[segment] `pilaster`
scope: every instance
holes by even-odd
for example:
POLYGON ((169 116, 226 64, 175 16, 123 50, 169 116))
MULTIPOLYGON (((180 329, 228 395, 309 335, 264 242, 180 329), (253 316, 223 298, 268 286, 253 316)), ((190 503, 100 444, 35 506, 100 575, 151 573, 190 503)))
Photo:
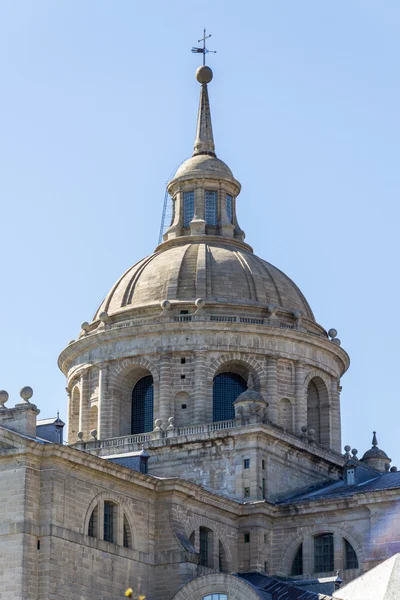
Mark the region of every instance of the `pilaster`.
POLYGON ((212 406, 207 408, 206 379, 206 364, 207 352, 204 350, 199 350, 195 352, 195 369, 194 384, 195 386, 193 394, 193 424, 201 424, 212 420, 212 406))
POLYGON ((307 414, 306 397, 304 387, 305 374, 304 373, 304 365, 300 362, 296 362, 295 365, 295 425, 294 429, 297 434, 301 436, 301 427, 307 425, 307 414))
POLYGON ((171 400, 171 356, 167 353, 162 353, 160 356, 160 369, 159 392, 159 408, 158 415, 154 414, 154 419, 161 418, 164 430, 167 426, 169 417, 174 416, 174 412, 171 400))
POLYGON ((272 423, 277 423, 278 419, 278 388, 277 365, 277 359, 273 357, 268 357, 267 362, 267 399, 269 403, 269 417, 272 423))

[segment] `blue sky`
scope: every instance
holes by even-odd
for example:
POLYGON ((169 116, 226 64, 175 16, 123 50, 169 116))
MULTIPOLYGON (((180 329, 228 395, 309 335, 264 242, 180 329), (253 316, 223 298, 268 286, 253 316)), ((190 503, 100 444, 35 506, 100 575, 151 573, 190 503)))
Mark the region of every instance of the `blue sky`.
POLYGON ((239 221, 256 253, 286 272, 302 289, 322 326, 335 328, 353 363, 343 379, 342 406, 343 442, 364 451, 371 446, 372 430, 377 429, 379 444, 400 468, 398 438, 398 261, 400 106, 399 66, 400 46, 400 4, 397 0, 310 1, 182 1, 22 0, 0 3, 0 115, 1 286, 0 301, 0 387, 8 390, 12 406, 22 385, 31 385, 42 416, 66 415, 65 379, 57 368, 57 356, 69 340, 76 338, 82 321, 90 320, 109 288, 125 269, 153 250, 157 244, 166 180, 179 163, 192 152, 199 90, 193 75, 200 59, 189 52, 206 26, 213 36, 209 46, 219 51, 208 58, 214 72, 210 95, 217 153, 231 168, 243 186, 238 205, 239 221))

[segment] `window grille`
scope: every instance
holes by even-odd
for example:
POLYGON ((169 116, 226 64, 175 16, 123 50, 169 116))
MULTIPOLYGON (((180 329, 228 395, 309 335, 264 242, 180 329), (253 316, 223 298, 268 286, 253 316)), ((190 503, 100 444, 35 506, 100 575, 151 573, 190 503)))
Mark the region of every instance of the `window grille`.
POLYGON ((291 571, 291 576, 298 576, 303 575, 303 546, 302 542, 299 546, 293 561, 291 571))
POLYGON ((205 219, 207 225, 217 225, 217 191, 205 191, 205 219))
POLYGON ((209 594, 205 596, 203 596, 202 600, 228 600, 228 596, 226 594, 216 593, 212 593, 214 594, 209 594))
POLYGON ((348 541, 347 539, 344 539, 345 559, 345 569, 355 569, 359 568, 358 559, 355 551, 353 547, 348 541))
POLYGON ((184 192, 183 197, 183 203, 184 223, 184 227, 188 227, 194 216, 194 191, 187 191, 189 192, 184 192))
POLYGON ((104 505, 104 540, 113 543, 114 541, 114 512, 115 508, 113 503, 105 500, 104 505))
POLYGON ((227 194, 226 197, 226 209, 229 220, 232 224, 233 220, 233 198, 231 195, 227 194))
POLYGON ((153 378, 151 375, 144 377, 138 381, 133 390, 132 397, 132 415, 131 432, 134 434, 152 431, 153 427, 153 413, 154 391, 153 378))
POLYGON ((208 532, 206 528, 200 527, 199 534, 200 532, 200 564, 203 566, 208 566, 208 559, 209 545, 208 532))
POLYGON ((314 539, 314 557, 315 573, 325 573, 334 571, 334 547, 333 534, 331 533, 316 536, 314 539))
POLYGON ((244 379, 240 376, 234 373, 221 373, 214 378, 213 387, 213 421, 220 421, 234 419, 235 413, 233 403, 241 393, 247 389, 247 385, 244 379))

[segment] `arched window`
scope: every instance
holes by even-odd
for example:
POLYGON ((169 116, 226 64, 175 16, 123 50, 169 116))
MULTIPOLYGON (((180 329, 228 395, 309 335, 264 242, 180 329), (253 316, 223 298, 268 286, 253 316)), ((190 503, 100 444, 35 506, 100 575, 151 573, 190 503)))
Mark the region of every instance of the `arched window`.
POLYGON ((352 545, 348 541, 347 539, 343 538, 344 546, 344 569, 358 569, 359 565, 357 555, 352 545))
POLYGON ((150 375, 140 379, 135 386, 132 393, 132 415, 131 430, 133 434, 141 433, 145 432, 152 431, 153 427, 153 412, 154 392, 153 377, 150 375))
POLYGON ((91 515, 90 518, 88 526, 88 536, 96 538, 97 536, 98 538, 98 506, 96 506, 93 510, 91 515))
POLYGON ((226 594, 222 593, 212 593, 214 594, 209 594, 205 596, 203 596, 202 600, 228 600, 228 596, 226 594))
POLYGON ((314 537, 314 571, 316 574, 321 573, 325 573, 334 571, 334 544, 333 533, 326 533, 314 537))
POLYGON ((278 407, 278 421, 279 425, 288 431, 293 431, 293 417, 292 404, 290 400, 286 398, 280 400, 278 407))
POLYGON ((231 223, 233 222, 233 198, 231 195, 227 194, 226 197, 226 209, 228 218, 231 223))
POLYGON ((90 409, 89 414, 89 431, 96 430, 98 429, 98 409, 97 405, 93 405, 90 409))
POLYGON ((291 571, 291 575, 294 576, 298 576, 303 575, 303 545, 302 542, 299 546, 293 561, 291 571))
POLYGON ((70 406, 68 428, 68 441, 72 444, 77 438, 77 434, 79 430, 79 424, 80 402, 80 394, 79 387, 76 385, 73 390, 70 401, 70 406))
POLYGON ((188 227, 194 216, 194 191, 187 191, 189 192, 184 192, 183 197, 183 205, 184 227, 188 227))
POLYGON ((320 402, 320 397, 318 389, 313 379, 308 385, 307 396, 307 423, 308 427, 315 430, 315 439, 319 444, 321 440, 321 424, 320 413, 321 409, 320 402))
POLYGON ((115 543, 116 528, 117 512, 117 507, 114 503, 109 501, 104 501, 104 534, 103 539, 108 542, 115 543))
POLYGON ((205 191, 205 219, 207 225, 217 225, 217 191, 205 191))
POLYGON ((241 393, 245 391, 247 387, 246 381, 238 374, 230 372, 225 372, 215 376, 213 384, 213 421, 229 420, 235 418, 235 413, 233 403, 241 393))
POLYGON ((219 541, 219 571, 222 572, 227 572, 228 570, 225 550, 221 541, 219 541))
POLYGON ((209 566, 209 562, 211 558, 210 545, 210 535, 211 531, 204 527, 200 527, 199 531, 200 549, 200 564, 207 567, 209 566))
POLYGON ((123 546, 126 548, 132 548, 132 539, 130 527, 127 519, 125 515, 124 514, 123 523, 123 546))

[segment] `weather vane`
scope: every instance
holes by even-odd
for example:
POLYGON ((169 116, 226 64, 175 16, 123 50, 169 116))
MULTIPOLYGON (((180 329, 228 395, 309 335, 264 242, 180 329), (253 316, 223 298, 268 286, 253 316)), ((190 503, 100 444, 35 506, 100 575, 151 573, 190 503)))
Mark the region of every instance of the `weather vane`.
POLYGON ((206 29, 204 29, 203 34, 203 38, 199 39, 198 42, 203 42, 203 47, 192 47, 191 52, 194 53, 199 53, 203 54, 203 67, 205 64, 205 57, 207 53, 216 53, 217 51, 210 50, 206 48, 206 39, 210 38, 212 34, 206 35, 206 29))

